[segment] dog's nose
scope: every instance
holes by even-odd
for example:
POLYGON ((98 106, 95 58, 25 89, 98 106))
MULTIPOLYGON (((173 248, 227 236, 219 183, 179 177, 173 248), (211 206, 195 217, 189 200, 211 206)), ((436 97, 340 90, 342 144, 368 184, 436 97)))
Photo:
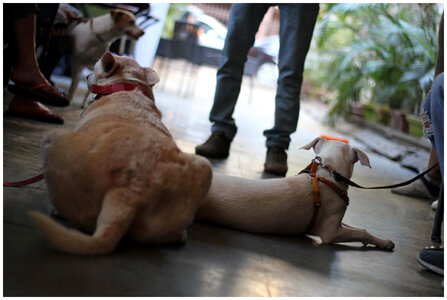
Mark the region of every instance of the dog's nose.
POLYGON ((88 74, 86 77, 86 80, 88 80, 90 75, 92 74, 88 74))

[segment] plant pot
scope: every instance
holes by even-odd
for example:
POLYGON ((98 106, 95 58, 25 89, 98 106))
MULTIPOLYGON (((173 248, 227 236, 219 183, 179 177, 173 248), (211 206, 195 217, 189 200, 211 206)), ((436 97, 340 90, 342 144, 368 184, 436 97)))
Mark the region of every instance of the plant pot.
POLYGON ((413 136, 417 137, 421 137, 424 135, 423 132, 423 126, 420 117, 413 115, 406 115, 406 119, 408 123, 408 129, 409 127, 408 133, 413 136))
POLYGON ((390 124, 389 122, 390 127, 391 127, 402 132, 407 133, 409 132, 409 126, 405 116, 402 112, 390 110, 390 124))
POLYGON ((357 102, 353 102, 352 104, 351 102, 351 113, 352 115, 363 119, 364 116, 362 106, 361 104, 357 102))
POLYGON ((369 104, 364 104, 362 107, 363 111, 364 119, 370 121, 375 121, 376 119, 376 113, 373 105, 369 104))
POLYGON ((391 118, 390 111, 388 107, 385 107, 383 106, 379 108, 377 114, 377 120, 379 123, 384 125, 387 126, 390 124, 391 118))

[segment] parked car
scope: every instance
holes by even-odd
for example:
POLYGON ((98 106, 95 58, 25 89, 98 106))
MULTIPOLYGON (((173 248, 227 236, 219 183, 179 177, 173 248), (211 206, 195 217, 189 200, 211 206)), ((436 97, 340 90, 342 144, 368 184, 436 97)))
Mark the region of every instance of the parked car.
POLYGON ((278 62, 279 44, 279 35, 275 35, 260 39, 256 40, 253 47, 249 51, 248 58, 249 60, 253 59, 255 62, 256 69, 255 69, 257 80, 261 83, 269 85, 275 85, 277 81, 279 74, 278 68, 277 66, 278 62))
POLYGON ((200 27, 198 34, 199 40, 199 44, 202 46, 208 47, 221 50, 223 49, 225 41, 225 37, 227 33, 227 29, 226 26, 216 19, 210 16, 204 14, 200 14, 196 20, 200 27))

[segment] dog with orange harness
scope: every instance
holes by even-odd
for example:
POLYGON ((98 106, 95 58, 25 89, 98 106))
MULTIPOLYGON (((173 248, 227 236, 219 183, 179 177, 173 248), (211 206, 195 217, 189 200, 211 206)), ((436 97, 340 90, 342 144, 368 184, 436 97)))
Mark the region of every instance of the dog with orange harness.
POLYGON ((345 225, 342 221, 350 200, 347 194, 348 185, 337 181, 330 174, 332 169, 347 178, 352 177, 354 163, 358 161, 363 165, 370 167, 369 159, 364 152, 337 138, 327 139, 319 137, 301 148, 308 150, 313 148, 317 156, 307 168, 295 176, 286 178, 253 180, 230 176, 214 174, 211 187, 204 205, 198 210, 197 219, 209 221, 233 228, 256 233, 285 234, 311 234, 320 236, 323 243, 360 242, 364 245, 371 244, 381 248, 390 250, 394 248, 394 244, 391 240, 378 238, 364 230, 345 225))

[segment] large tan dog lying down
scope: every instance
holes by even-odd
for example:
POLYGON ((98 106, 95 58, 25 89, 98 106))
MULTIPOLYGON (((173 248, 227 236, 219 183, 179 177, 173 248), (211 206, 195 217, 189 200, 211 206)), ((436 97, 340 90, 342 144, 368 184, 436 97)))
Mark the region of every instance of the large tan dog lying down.
POLYGON ((210 165, 206 159, 181 152, 166 127, 161 123, 161 114, 155 104, 151 87, 159 81, 157 74, 149 68, 142 68, 134 60, 106 53, 95 66, 94 71, 88 78, 89 87, 99 93, 96 100, 89 105, 74 131, 65 129, 54 130, 44 138, 41 149, 43 158, 44 174, 50 199, 59 214, 71 222, 75 227, 92 235, 63 227, 47 216, 37 212, 30 213, 31 217, 53 246, 62 251, 77 254, 104 254, 112 251, 125 234, 137 242, 153 244, 182 243, 186 240, 186 228, 193 220, 199 206, 203 204, 211 182, 212 173, 210 165), (121 88, 125 90, 106 95, 121 88))
MULTIPOLYGON (((316 221, 312 227, 308 229, 314 210, 313 182, 309 174, 301 174, 293 177, 277 179, 252 180, 218 174, 214 174, 211 187, 204 205, 199 210, 196 217, 200 220, 207 220, 233 228, 256 233, 291 234, 298 234, 307 233, 320 236, 323 243, 360 242, 365 245, 372 244, 384 249, 394 249, 394 244, 391 240, 378 238, 369 234, 366 230, 353 228, 342 223, 347 206, 345 202, 336 192, 323 182, 319 182, 321 204, 316 221)), ((369 160, 365 153, 342 142, 317 138, 302 148, 307 150, 313 148, 324 164, 329 165, 340 174, 347 178, 351 178, 354 163, 360 160, 361 164, 370 167, 369 160)), ((336 182, 326 169, 320 167, 315 174, 336 183, 342 192, 346 192, 348 187, 344 184, 336 182)))

